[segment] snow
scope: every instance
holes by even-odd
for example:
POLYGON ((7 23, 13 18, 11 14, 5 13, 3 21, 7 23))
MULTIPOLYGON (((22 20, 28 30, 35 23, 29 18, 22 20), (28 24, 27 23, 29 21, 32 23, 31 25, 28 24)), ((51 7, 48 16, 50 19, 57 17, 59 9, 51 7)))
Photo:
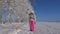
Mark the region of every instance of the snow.
MULTIPOLYGON (((30 34, 28 33, 29 31, 29 24, 27 23, 13 23, 11 24, 8 23, 4 24, 0 24, 0 34, 30 34)), ((56 22, 36 22, 35 27, 35 29, 34 34, 60 34, 60 23, 56 22)))
POLYGON ((37 22, 37 24, 35 26, 35 30, 34 34, 60 34, 60 21, 59 23, 57 22, 37 22))
POLYGON ((27 25, 22 23, 13 23, 11 24, 0 24, 0 34, 22 34, 24 33, 22 32, 26 33, 28 33, 24 31, 28 31, 28 28, 26 27, 27 25), (21 32, 22 33, 20 33, 20 32, 21 32), (26 26, 25 26, 25 25, 26 25, 26 26))

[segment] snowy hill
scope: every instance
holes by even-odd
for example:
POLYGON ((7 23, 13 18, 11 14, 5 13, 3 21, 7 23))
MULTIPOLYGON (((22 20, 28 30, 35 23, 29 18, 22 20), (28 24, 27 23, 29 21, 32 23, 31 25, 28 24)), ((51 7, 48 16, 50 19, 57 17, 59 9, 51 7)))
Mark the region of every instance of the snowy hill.
POLYGON ((0 11, 0 21, 1 23, 2 14, 2 10, 6 10, 6 11, 8 15, 7 15, 6 19, 7 23, 10 19, 11 21, 13 17, 13 21, 15 18, 14 17, 18 18, 18 22, 19 21, 23 20, 24 22, 28 21, 28 13, 32 11, 34 12, 34 11, 31 5, 29 0, 7 0, 9 1, 5 0, 2 0, 2 2, 0 2, 0 8, 1 6, 0 11), (11 15, 10 17, 8 16, 11 15))

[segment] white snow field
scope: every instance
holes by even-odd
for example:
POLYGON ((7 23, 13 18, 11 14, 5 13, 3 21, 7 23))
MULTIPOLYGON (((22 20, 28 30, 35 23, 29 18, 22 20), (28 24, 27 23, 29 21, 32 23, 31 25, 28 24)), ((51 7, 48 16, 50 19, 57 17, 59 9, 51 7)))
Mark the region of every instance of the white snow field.
POLYGON ((34 34, 60 34, 60 22, 37 22, 37 24, 35 26, 35 30, 34 34))
POLYGON ((29 28, 28 29, 28 24, 18 23, 13 23, 11 24, 0 24, 0 34, 29 34, 27 32, 29 28))
MULTIPOLYGON (((7 24, 0 24, 0 34, 30 34, 28 33, 29 31, 29 24, 28 23, 22 24, 24 23, 15 23, 9 24, 5 23, 7 24)), ((35 30, 34 34, 60 34, 60 22, 36 22, 35 26, 35 30)))

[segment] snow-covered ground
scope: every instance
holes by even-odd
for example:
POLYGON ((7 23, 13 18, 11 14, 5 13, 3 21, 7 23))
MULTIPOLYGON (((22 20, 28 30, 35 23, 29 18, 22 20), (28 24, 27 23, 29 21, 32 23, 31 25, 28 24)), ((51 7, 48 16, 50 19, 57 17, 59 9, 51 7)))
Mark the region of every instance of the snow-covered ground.
MULTIPOLYGON (((0 34, 28 34, 29 30, 28 32, 29 28, 29 24, 28 23, 22 24, 24 23, 13 23, 11 24, 0 24, 0 34)), ((60 34, 60 21, 59 23, 57 22, 36 22, 35 26, 35 30, 34 34, 60 34)))
POLYGON ((35 26, 35 30, 34 34, 60 34, 60 22, 37 22, 37 24, 35 26))
POLYGON ((28 26, 29 28, 28 24, 20 23, 15 23, 9 24, 10 23, 6 24, 0 24, 0 34, 28 34, 27 31, 29 30, 28 26))

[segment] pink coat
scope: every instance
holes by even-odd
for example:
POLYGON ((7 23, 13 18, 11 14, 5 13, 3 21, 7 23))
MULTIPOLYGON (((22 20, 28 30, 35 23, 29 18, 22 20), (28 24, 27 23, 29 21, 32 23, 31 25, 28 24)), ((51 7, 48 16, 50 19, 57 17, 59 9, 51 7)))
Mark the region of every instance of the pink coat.
POLYGON ((34 32, 34 23, 35 23, 34 19, 30 19, 29 21, 30 27, 30 31, 34 32))

